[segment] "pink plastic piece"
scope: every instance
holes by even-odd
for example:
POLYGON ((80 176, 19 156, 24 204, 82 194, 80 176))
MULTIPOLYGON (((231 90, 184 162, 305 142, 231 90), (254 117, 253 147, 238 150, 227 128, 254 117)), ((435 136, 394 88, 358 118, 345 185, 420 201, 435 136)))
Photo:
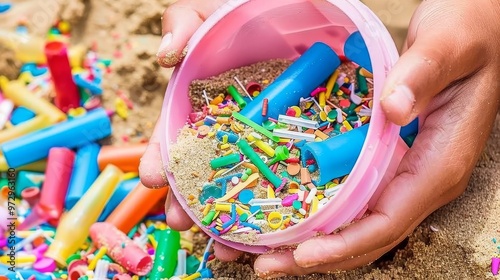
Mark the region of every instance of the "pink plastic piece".
POLYGON ((109 223, 94 223, 90 229, 90 235, 94 243, 99 248, 104 246, 108 248, 108 256, 112 258, 116 262, 121 265, 126 269, 131 272, 141 276, 148 274, 151 269, 153 264, 151 256, 150 256, 122 232, 117 229, 116 227, 109 223))
POLYGON ((75 153, 71 150, 67 148, 52 148, 49 152, 45 180, 42 186, 42 189, 38 203, 33 208, 31 213, 19 227, 20 230, 25 230, 41 224, 47 221, 53 225, 57 225, 59 219, 63 212, 65 199, 74 163, 75 153))
POLYGON ((327 89, 323 87, 320 87, 316 88, 312 93, 311 91, 311 96, 313 96, 313 97, 322 92, 326 92, 327 89))
POLYGON ((7 230, 9 222, 8 218, 10 217, 9 213, 7 209, 3 207, 0 207, 0 235, 2 238, 7 230))
POLYGON ((298 194, 295 194, 287 196, 282 200, 282 205, 286 207, 289 207, 293 205, 293 202, 299 198, 298 194))
POLYGON ((68 273, 68 279, 71 280, 78 280, 81 276, 85 276, 88 269, 88 266, 86 261, 82 260, 74 260, 69 264, 67 269, 68 273))
MULTIPOLYGON (((378 18, 358 0, 337 0, 321 1, 299 0, 270 1, 266 0, 233 0, 224 5, 205 21, 189 41, 189 50, 183 61, 175 70, 168 86, 160 120, 160 126, 162 135, 161 154, 164 162, 169 162, 169 145, 177 140, 178 132, 184 125, 192 110, 189 100, 188 89, 192 80, 205 78, 222 73, 227 70, 266 60, 280 58, 296 59, 306 49, 317 41, 325 42, 340 56, 344 55, 344 43, 351 33, 359 31, 364 40, 370 54, 374 77, 374 93, 373 108, 369 130, 360 156, 345 184, 351 187, 340 190, 331 201, 313 216, 294 226, 282 231, 258 235, 258 239, 253 246, 225 240, 208 230, 204 231, 217 241, 239 250, 256 253, 263 253, 271 248, 303 242, 320 232, 330 233, 363 213, 372 198, 376 199, 389 180, 393 178, 395 170, 407 148, 403 141, 399 141, 399 127, 388 122, 380 107, 379 99, 386 73, 398 59, 397 50, 388 32, 378 18), (297 21, 297 11, 301 11, 301 18, 297 21)), ((200 227, 204 227, 187 205, 186 201, 178 191, 173 174, 167 173, 168 178, 172 191, 188 214, 200 227)))
POLYGON ((499 274, 500 260, 500 258, 496 257, 493 257, 492 260, 491 266, 491 270, 492 274, 496 276, 497 275, 499 274))
POLYGON ((43 258, 43 255, 47 250, 49 246, 47 244, 43 243, 31 251, 30 253, 36 256, 37 258, 37 260, 43 258))
POLYGON ((36 187, 28 187, 21 192, 21 195, 22 199, 26 200, 30 206, 30 207, 34 207, 39 200, 40 196, 40 189, 36 187))
POLYGON ((247 92, 251 95, 256 91, 261 92, 262 90, 262 88, 260 84, 253 82, 251 82, 247 84, 246 88, 247 92))
POLYGON ((130 275, 126 274, 117 274, 113 276, 113 280, 130 280, 133 278, 130 275))
POLYGON ((42 259, 38 261, 33 265, 33 269, 34 269, 42 273, 53 272, 57 269, 57 267, 55 261, 51 259, 47 258, 42 258, 42 259))

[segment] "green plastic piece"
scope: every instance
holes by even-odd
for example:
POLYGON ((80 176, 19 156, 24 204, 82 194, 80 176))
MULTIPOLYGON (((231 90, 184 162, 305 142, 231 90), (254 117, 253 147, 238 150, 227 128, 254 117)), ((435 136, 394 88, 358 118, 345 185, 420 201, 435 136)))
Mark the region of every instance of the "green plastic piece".
POLYGON ((232 116, 237 120, 251 127, 268 138, 275 142, 279 142, 280 138, 276 136, 275 136, 268 130, 249 119, 243 115, 237 112, 233 112, 232 116))
POLYGON ((282 182, 280 178, 274 173, 272 171, 266 164, 252 148, 246 140, 242 139, 237 143, 237 145, 242 153, 256 166, 263 175, 265 177, 277 188, 280 186, 282 182))
POLYGON ((241 178, 241 181, 245 182, 249 177, 249 175, 245 174, 243 174, 241 178))
POLYGON ((210 225, 212 222, 216 214, 216 211, 215 210, 211 210, 202 220, 202 224, 206 226, 210 225))
POLYGON ((139 225, 138 224, 134 226, 128 234, 128 237, 132 239, 136 233, 138 229, 139 225))
POLYGON ((359 91, 363 94, 368 94, 368 87, 367 82, 365 77, 360 74, 361 67, 356 70, 356 75, 358 87, 359 91))
POLYGON ((193 255, 190 256, 186 258, 186 273, 189 275, 193 274, 198 270, 200 263, 199 259, 197 258, 193 255))
POLYGON ((215 199, 219 198, 223 196, 221 188, 215 185, 207 185, 205 186, 204 186, 202 191, 199 196, 199 199, 200 203, 204 205, 207 200, 211 197, 212 197, 215 199))
POLYGON ((177 253, 180 248, 181 250, 180 241, 180 233, 176 231, 170 229, 155 231, 156 240, 158 241, 158 245, 155 254, 155 258, 154 262, 153 267, 149 276, 150 279, 168 279, 174 275, 177 263, 177 253))
POLYGON ((294 201, 292 205, 295 210, 298 210, 302 208, 302 203, 300 201, 296 200, 297 201, 294 201))
POLYGON ((233 85, 230 85, 227 89, 228 92, 236 102, 240 108, 241 109, 243 109, 247 104, 246 102, 233 85))
POLYGON ((74 254, 69 257, 68 258, 66 261, 67 264, 69 265, 72 261, 81 259, 81 258, 80 254, 74 254))
POLYGON ((275 124, 277 123, 268 120, 264 122, 263 122, 262 126, 267 130, 271 131, 275 129, 277 125, 275 124))
POLYGON ((241 161, 241 156, 238 154, 232 154, 230 155, 221 157, 211 160, 210 165, 212 169, 215 169, 233 164, 238 163, 241 161))
POLYGON ((275 150, 275 156, 268 164, 268 166, 275 164, 277 162, 285 160, 289 158, 289 149, 284 146, 277 146, 275 150))

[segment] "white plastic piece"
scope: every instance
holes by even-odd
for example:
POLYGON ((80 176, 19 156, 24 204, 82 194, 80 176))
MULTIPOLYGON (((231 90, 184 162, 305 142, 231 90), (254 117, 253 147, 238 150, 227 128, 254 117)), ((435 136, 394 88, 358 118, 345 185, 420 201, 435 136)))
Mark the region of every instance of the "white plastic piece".
POLYGON ((256 198, 249 200, 249 205, 254 206, 272 206, 281 205, 282 201, 283 200, 279 198, 267 199, 254 199, 256 198))
POLYGON ((187 255, 185 250, 183 249, 179 249, 177 255, 177 264, 174 276, 181 276, 186 274, 186 261, 187 255))
POLYGON ((290 139, 300 140, 313 141, 315 140, 315 136, 314 134, 310 134, 298 132, 291 131, 283 129, 274 129, 273 131, 273 135, 276 136, 283 138, 290 139))
POLYGON ((319 123, 315 121, 310 120, 301 118, 287 116, 285 115, 279 115, 278 118, 278 122, 294 125, 302 127, 310 128, 315 129, 319 128, 319 123))
POLYGON ((0 129, 3 129, 9 118, 13 110, 14 106, 13 102, 12 101, 8 99, 4 99, 0 104, 0 129))

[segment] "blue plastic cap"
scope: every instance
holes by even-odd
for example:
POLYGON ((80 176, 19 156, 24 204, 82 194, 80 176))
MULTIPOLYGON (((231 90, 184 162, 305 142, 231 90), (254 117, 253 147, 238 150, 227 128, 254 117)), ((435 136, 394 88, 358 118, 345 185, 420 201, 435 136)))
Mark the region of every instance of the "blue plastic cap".
POLYGON ((7 11, 11 9, 12 5, 13 4, 6 2, 8 3, 0 3, 0 13, 6 12, 7 11))
POLYGON ((400 134, 401 137, 404 138, 408 137, 408 136, 417 134, 418 132, 418 124, 419 122, 417 117, 416 119, 409 124, 405 126, 401 127, 400 134))
POLYGON ((201 275, 201 278, 213 278, 213 274, 211 270, 207 268, 205 268, 199 271, 201 275))
POLYGON ((369 125, 364 125, 340 135, 333 137, 321 142, 310 142, 304 145, 301 149, 301 156, 303 165, 306 165, 306 160, 314 158, 319 170, 319 179, 313 183, 319 186, 326 184, 330 180, 349 174, 354 166, 361 152, 368 131, 369 125))
POLYGON ((344 47, 344 52, 346 57, 350 60, 354 62, 367 70, 373 74, 372 66, 368 49, 359 31, 358 31, 351 34, 346 41, 344 47))

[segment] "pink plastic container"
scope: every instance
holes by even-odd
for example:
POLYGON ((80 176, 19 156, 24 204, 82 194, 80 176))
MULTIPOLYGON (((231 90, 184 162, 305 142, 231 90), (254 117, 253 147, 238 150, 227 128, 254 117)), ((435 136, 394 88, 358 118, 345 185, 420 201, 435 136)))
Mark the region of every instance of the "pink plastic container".
MULTIPOLYGON (((169 163, 169 144, 175 142, 179 131, 184 125, 191 110, 188 94, 188 87, 192 80, 206 78, 231 69, 270 59, 279 58, 295 59, 301 55, 297 50, 304 50, 317 41, 324 42, 334 49, 338 55, 343 55, 344 42, 351 33, 359 31, 368 48, 374 75, 374 101, 370 127, 362 151, 354 168, 345 183, 347 187, 343 188, 330 202, 314 215, 295 225, 284 230, 260 235, 254 246, 227 241, 207 231, 205 232, 219 242, 242 251, 261 253, 270 249, 286 245, 291 245, 304 241, 320 232, 328 234, 345 224, 364 214, 369 205, 374 203, 385 186, 393 177, 401 159, 408 148, 399 136, 400 127, 387 122, 380 108, 379 99, 386 74, 398 58, 398 52, 387 30, 376 16, 358 0, 234 0, 224 5, 201 26, 188 43, 188 52, 184 60, 175 70, 167 89, 161 119, 162 136, 161 151, 164 163, 169 163)), ((189 209, 184 198, 178 192, 173 174, 167 173, 171 188, 175 195, 189 215, 200 227, 205 228, 189 209)))

